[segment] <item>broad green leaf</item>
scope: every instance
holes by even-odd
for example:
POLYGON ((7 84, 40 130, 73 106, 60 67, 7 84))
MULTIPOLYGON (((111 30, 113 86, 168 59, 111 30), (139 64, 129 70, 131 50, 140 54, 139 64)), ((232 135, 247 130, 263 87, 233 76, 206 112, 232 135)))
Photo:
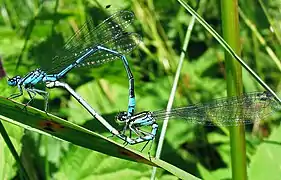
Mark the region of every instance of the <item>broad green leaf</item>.
POLYGON ((201 175, 203 178, 203 179, 214 180, 218 179, 218 177, 217 177, 213 175, 211 175, 213 174, 209 172, 205 167, 200 164, 197 165, 197 166, 199 170, 201 175))
POLYGON ((262 144, 258 146, 256 153, 251 159, 251 162, 249 168, 249 179, 257 180, 268 179, 276 179, 276 180, 281 178, 281 158, 280 154, 281 150, 281 126, 273 131, 269 138, 265 140, 262 144))
MULTIPOLYGON (((82 180, 89 179, 113 179, 117 177, 120 179, 147 179, 150 175, 152 168, 146 165, 133 162, 130 162, 112 157, 108 156, 95 152, 85 149, 80 148, 76 146, 71 146, 69 150, 66 154, 62 159, 62 162, 57 173, 56 172, 53 179, 65 179, 74 180, 78 179, 82 180)), ((171 179, 177 179, 176 177, 171 175, 166 175, 171 179)))

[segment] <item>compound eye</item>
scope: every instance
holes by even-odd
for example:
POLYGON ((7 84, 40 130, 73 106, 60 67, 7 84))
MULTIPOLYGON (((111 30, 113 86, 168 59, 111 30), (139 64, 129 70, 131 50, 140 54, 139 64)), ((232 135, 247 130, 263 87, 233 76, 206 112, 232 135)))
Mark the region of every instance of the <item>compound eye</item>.
POLYGON ((116 118, 117 120, 123 122, 121 121, 126 121, 127 117, 127 112, 124 111, 119 113, 116 115, 116 118))
POLYGON ((8 81, 8 85, 12 86, 16 86, 19 81, 21 78, 20 76, 16 76, 12 78, 9 78, 8 81))
POLYGON ((15 80, 13 78, 8 80, 8 85, 13 86, 15 86, 15 80))

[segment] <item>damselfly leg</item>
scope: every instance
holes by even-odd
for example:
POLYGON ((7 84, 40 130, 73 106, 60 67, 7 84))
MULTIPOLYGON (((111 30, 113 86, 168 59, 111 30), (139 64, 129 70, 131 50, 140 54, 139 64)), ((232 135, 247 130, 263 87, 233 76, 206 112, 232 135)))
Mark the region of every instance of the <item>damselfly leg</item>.
POLYGON ((30 72, 26 75, 22 77, 16 76, 8 80, 8 85, 13 86, 18 86, 20 93, 10 96, 13 98, 23 95, 23 89, 29 89, 29 92, 33 92, 41 94, 46 101, 48 99, 47 94, 41 91, 33 90, 34 86, 39 83, 54 82, 62 78, 70 71, 74 68, 82 67, 97 66, 114 60, 118 58, 122 59, 129 81, 129 92, 128 115, 129 116, 133 115, 135 107, 134 82, 134 79, 127 60, 124 56, 136 48, 141 40, 141 37, 136 33, 129 33, 124 30, 134 21, 134 13, 130 11, 120 11, 115 13, 101 23, 97 27, 91 18, 87 18, 87 20, 72 37, 71 36, 61 48, 57 50, 56 55, 51 59, 50 63, 41 64, 41 68, 30 72))
POLYGON ((184 107, 175 108, 168 111, 164 110, 152 111, 145 111, 134 115, 130 117, 125 116, 126 112, 119 113, 116 117, 117 121, 124 124, 125 129, 135 134, 136 138, 127 137, 123 132, 121 137, 125 141, 132 145, 137 143, 153 141, 155 138, 158 128, 157 120, 162 120, 166 118, 173 119, 181 119, 189 123, 207 126, 239 126, 253 123, 260 120, 274 112, 281 109, 281 105, 275 100, 271 93, 267 92, 252 92, 254 93, 249 93, 239 96, 227 97, 219 99, 216 99, 210 102, 197 104, 184 107), (147 132, 141 129, 146 126, 151 127, 151 133, 147 132))
POLYGON ((33 88, 25 88, 25 89, 27 92, 30 98, 30 100, 26 103, 25 104, 24 108, 25 110, 27 105, 28 106, 34 99, 37 94, 41 95, 43 97, 44 101, 44 110, 47 114, 48 107, 48 103, 49 93, 45 91, 39 89, 33 88))

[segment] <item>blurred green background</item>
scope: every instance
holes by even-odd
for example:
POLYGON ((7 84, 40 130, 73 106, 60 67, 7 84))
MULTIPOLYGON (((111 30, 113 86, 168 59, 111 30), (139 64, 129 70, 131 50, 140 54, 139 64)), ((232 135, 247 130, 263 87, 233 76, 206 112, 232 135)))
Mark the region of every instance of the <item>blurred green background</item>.
MULTIPOLYGON (((143 42, 127 57, 135 78, 135 84, 137 111, 165 109, 168 101, 184 38, 191 17, 188 13, 177 1, 145 0, 136 1, 122 0, 111 1, 107 0, 100 1, 84 0, 50 0, 46 1, 38 0, 1 0, 0 34, 0 51, 2 64, 8 76, 23 75, 38 67, 39 61, 51 61, 50 55, 84 22, 87 16, 92 16, 97 24, 114 12, 125 9, 135 12, 136 20, 129 30, 140 34, 143 38, 143 42)), ((145 165, 111 157, 61 141, 25 130, 16 126, 5 123, 5 127, 14 143, 28 172, 32 179, 149 179, 152 167, 145 165)), ((205 179, 231 179, 229 138, 225 127, 205 127, 188 124, 183 121, 170 121, 161 158, 166 161, 198 177, 205 179)), ((280 97, 281 93, 279 76, 281 68, 278 57, 281 57, 281 26, 280 1, 239 1, 240 13, 240 18, 242 57, 245 61, 280 97)), ((200 24, 196 23, 192 32, 174 102, 174 107, 184 106, 199 102, 206 102, 212 99, 226 96, 224 50, 218 43, 200 24)), ((86 69, 76 69, 67 74, 63 81, 68 83, 93 107, 118 128, 114 120, 116 114, 127 109, 128 95, 128 81, 122 62, 117 60, 96 68, 86 69)), ((277 142, 281 141, 280 114, 275 113, 258 123, 247 127, 247 154, 250 179, 280 179, 281 149, 277 142)), ((59 89, 50 89, 49 112, 91 129, 104 135, 109 136, 108 132, 81 107, 66 91, 59 89)), ((198 12, 215 30, 221 34, 220 1, 214 0, 201 0, 198 12)), ((19 177, 15 162, 4 142, 0 138, 0 179, 15 179, 19 177)), ((261 91, 265 90, 243 69, 244 92, 261 91)), ((8 87, 5 76, 0 81, 0 95, 6 97, 17 92, 17 88, 8 87)), ((178 179, 160 168, 157 172, 157 179, 178 179)), ((43 110, 44 103, 43 99, 38 96, 32 106, 43 110)), ((16 101, 27 102, 29 98, 26 93, 16 101)), ((198 1, 187 1, 191 5, 196 8, 198 1)), ((140 150, 143 145, 138 145, 132 148, 140 150)), ((154 155, 155 142, 151 150, 154 155)))

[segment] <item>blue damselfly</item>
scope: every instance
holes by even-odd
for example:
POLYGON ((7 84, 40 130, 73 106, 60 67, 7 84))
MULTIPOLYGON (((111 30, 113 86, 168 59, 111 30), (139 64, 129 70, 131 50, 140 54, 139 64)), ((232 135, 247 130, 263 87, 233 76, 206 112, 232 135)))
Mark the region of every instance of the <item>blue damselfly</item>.
POLYGON ((192 105, 185 107, 175 108, 170 111, 161 110, 155 111, 147 111, 141 112, 130 117, 126 117, 126 112, 122 112, 117 115, 116 118, 118 122, 125 124, 125 129, 129 128, 130 135, 132 131, 137 137, 133 139, 132 138, 126 139, 127 136, 124 135, 124 139, 127 143, 132 144, 140 143, 145 141, 149 141, 154 139, 156 135, 158 127, 157 120, 162 120, 166 117, 170 119, 182 119, 187 121, 185 122, 196 124, 208 126, 236 126, 244 124, 251 124, 262 119, 276 110, 280 109, 280 105, 269 92, 254 92, 252 93, 247 93, 241 96, 228 97, 214 100, 208 103, 203 103, 192 105), (151 132, 147 132, 140 129, 145 126, 151 126, 151 132))
POLYGON ((94 28, 93 20, 88 20, 65 44, 62 49, 58 50, 56 54, 52 59, 47 67, 42 67, 35 70, 22 77, 16 76, 8 80, 8 84, 11 86, 17 86, 20 92, 18 94, 14 94, 9 98, 15 98, 23 95, 23 89, 26 90, 31 100, 27 104, 38 94, 42 95, 45 100, 45 111, 47 111, 48 104, 48 92, 35 88, 35 85, 39 83, 55 82, 65 76, 72 68, 87 66, 96 66, 120 58, 122 59, 127 74, 129 79, 129 99, 127 115, 133 115, 135 107, 134 79, 127 60, 124 55, 130 52, 138 45, 142 38, 136 33, 129 33, 123 30, 126 28, 134 21, 134 14, 130 11, 120 11, 110 16, 110 17, 94 28))

